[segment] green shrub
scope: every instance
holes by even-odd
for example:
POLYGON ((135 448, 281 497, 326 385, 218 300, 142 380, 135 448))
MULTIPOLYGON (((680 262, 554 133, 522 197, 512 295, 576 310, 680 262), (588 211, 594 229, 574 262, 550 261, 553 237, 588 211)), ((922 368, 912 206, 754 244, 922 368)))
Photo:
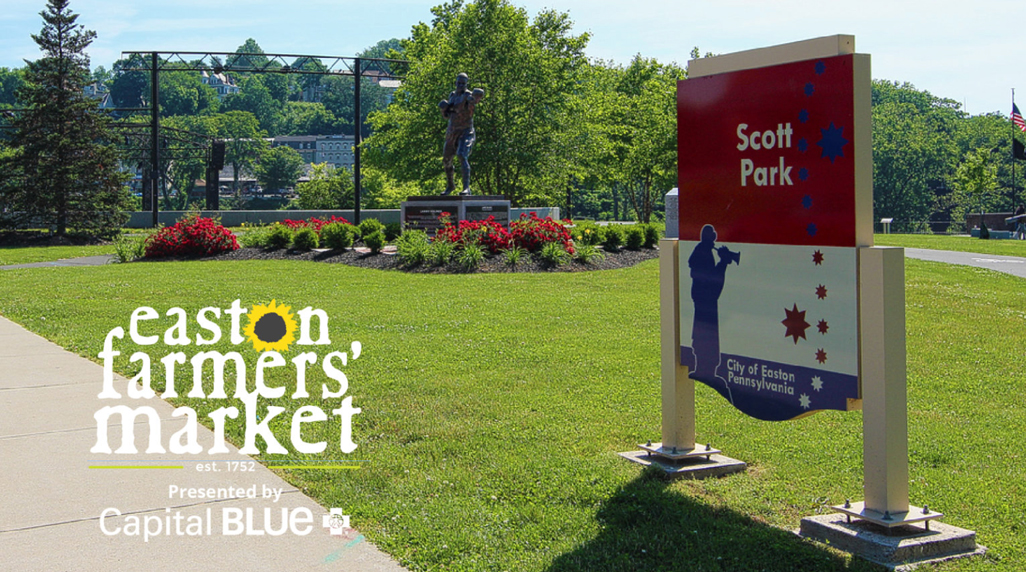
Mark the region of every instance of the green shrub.
POLYGON ((371 234, 363 234, 363 243, 374 253, 379 253, 386 243, 384 232, 379 230, 369 233, 371 234))
POLYGON ((133 237, 123 234, 118 234, 114 239, 115 256, 114 261, 121 263, 130 262, 137 259, 142 258, 145 252, 145 245, 146 235, 133 237))
POLYGON ((639 250, 643 245, 645 241, 645 229, 639 224, 627 226, 624 230, 624 238, 626 247, 631 250, 639 250))
POLYGON ((434 266, 445 266, 451 261, 455 250, 455 244, 447 241, 440 241, 436 240, 431 242, 429 255, 429 259, 434 266))
POLYGON ((518 246, 513 245, 503 251, 504 262, 509 265, 514 267, 522 261, 526 262, 530 259, 530 255, 526 249, 518 246))
POLYGON ((257 248, 267 248, 269 236, 274 226, 260 226, 247 230, 237 238, 242 247, 257 248))
POLYGON ((622 226, 615 223, 602 227, 602 239, 604 248, 609 251, 613 252, 617 252, 623 243, 624 238, 622 226))
POLYGON ((266 240, 266 248, 279 249, 286 248, 292 243, 293 237, 293 233, 292 229, 285 225, 280 223, 276 223, 270 227, 266 240))
POLYGON ((538 255, 543 262, 554 266, 566 264, 569 260, 571 256, 566 250, 563 245, 553 242, 549 242, 544 245, 538 255))
POLYGON ((409 266, 413 266, 421 264, 427 261, 431 250, 431 245, 428 236, 424 231, 414 230, 408 230, 396 239, 397 257, 403 265, 409 266))
POLYGON ((645 235, 644 246, 646 248, 654 248, 658 243, 661 237, 660 225, 657 223, 650 223, 643 226, 645 235))
POLYGON ((292 245, 294 249, 307 251, 319 247, 319 239, 317 234, 312 228, 304 227, 294 232, 292 245))
POLYGON ((593 260, 601 260, 605 259, 605 255, 595 244, 588 244, 577 244, 576 247, 575 258, 579 261, 586 264, 591 262, 593 260))
POLYGON ((402 233, 401 223, 389 223, 385 225, 385 231, 386 240, 390 242, 394 242, 402 233))
POLYGON ((586 220, 575 221, 574 226, 571 230, 571 234, 575 243, 580 244, 587 244, 596 245, 602 242, 602 227, 598 226, 595 222, 586 220))
POLYGON ((343 250, 352 246, 355 240, 357 229, 352 224, 336 223, 328 224, 322 227, 320 239, 323 245, 327 248, 335 250, 343 250))
POLYGON ((376 232, 381 232, 384 239, 384 226, 378 219, 369 218, 362 221, 359 226, 360 236, 367 237, 376 232))
POLYGON ((467 244, 456 254, 456 260, 459 266, 464 270, 469 272, 475 270, 479 267, 485 256, 485 252, 482 246, 478 244, 467 244))

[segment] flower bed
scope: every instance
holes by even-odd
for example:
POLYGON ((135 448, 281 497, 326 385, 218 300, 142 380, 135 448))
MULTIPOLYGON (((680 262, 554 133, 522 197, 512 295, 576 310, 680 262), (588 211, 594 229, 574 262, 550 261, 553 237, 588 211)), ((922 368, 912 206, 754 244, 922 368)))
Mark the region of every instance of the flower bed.
POLYGON ((207 256, 237 250, 239 245, 235 235, 214 219, 190 215, 173 225, 163 228, 148 237, 145 243, 144 258, 161 258, 179 256, 207 256))

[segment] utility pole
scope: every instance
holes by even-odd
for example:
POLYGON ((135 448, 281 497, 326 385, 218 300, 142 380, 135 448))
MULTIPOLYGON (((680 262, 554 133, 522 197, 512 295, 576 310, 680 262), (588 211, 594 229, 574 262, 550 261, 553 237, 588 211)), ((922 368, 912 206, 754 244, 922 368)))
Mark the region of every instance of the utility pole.
POLYGON ((158 188, 160 179, 159 174, 159 95, 158 72, 158 54, 154 51, 151 55, 151 99, 150 103, 151 119, 151 131, 150 135, 151 153, 150 178, 150 187, 147 191, 151 196, 152 227, 156 228, 158 224, 158 188))
POLYGON ((361 115, 361 59, 356 56, 354 66, 354 113, 355 117, 354 150, 354 224, 359 225, 361 221, 361 196, 362 192, 361 171, 362 116, 361 115))

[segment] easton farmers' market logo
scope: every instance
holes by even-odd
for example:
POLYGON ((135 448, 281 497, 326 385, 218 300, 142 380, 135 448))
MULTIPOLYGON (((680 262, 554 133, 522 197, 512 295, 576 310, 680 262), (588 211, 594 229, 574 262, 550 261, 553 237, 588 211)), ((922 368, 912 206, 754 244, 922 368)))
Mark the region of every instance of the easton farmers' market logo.
MULTIPOLYGON (((353 417, 362 410, 352 405, 352 395, 342 399, 350 384, 342 369, 361 355, 362 343, 352 340, 347 351, 334 350, 323 354, 314 350, 332 348, 326 311, 308 306, 295 312, 274 300, 245 309, 237 298, 228 308, 204 307, 191 318, 183 308, 173 307, 162 314, 150 306, 137 307, 128 318, 127 335, 124 326, 113 327, 106 335, 99 357, 103 363, 103 390, 98 396, 100 400, 117 400, 126 397, 115 388, 114 359, 122 354, 114 346, 126 336, 137 346, 152 347, 161 343, 168 350, 158 359, 145 350, 132 353, 128 362, 138 365, 138 374, 129 380, 124 392, 130 400, 150 400, 158 396, 152 387, 153 369, 163 367, 165 383, 162 397, 206 400, 221 405, 205 415, 212 421, 215 439, 209 454, 228 453, 224 435, 229 418, 244 421, 244 443, 239 452, 246 455, 260 454, 255 438, 262 437, 268 454, 289 454, 270 427, 283 425, 284 419, 277 419, 287 408, 261 402, 285 397, 288 385, 280 382, 282 371, 288 371, 286 379, 294 379, 294 391, 287 398, 306 402, 292 413, 290 438, 293 451, 304 454, 318 454, 328 449, 328 441, 304 442, 302 427, 328 423, 330 415, 339 417, 338 450, 348 454, 358 447, 352 440, 353 417), (315 387, 309 382, 310 372, 319 366, 327 379, 315 387), (249 345, 259 354, 252 368, 237 350, 246 351, 249 345), (233 350, 224 353, 205 347, 220 344, 226 335, 233 350), (294 355, 288 361, 282 354, 294 346, 294 355), (234 373, 234 386, 225 382, 234 373), (190 370, 192 375, 175 375, 190 370)), ((118 404, 101 407, 95 414, 97 439, 91 453, 137 454, 134 433, 137 417, 145 418, 149 426, 149 440, 145 453, 199 454, 203 448, 197 441, 198 415, 193 406, 178 406, 171 416, 186 418, 185 426, 172 435, 164 448, 161 432, 161 421, 154 407, 118 404), (108 441, 108 428, 114 415, 120 415, 122 432, 121 446, 113 452, 108 441)), ((307 430, 306 435, 324 435, 324 430, 307 430)))

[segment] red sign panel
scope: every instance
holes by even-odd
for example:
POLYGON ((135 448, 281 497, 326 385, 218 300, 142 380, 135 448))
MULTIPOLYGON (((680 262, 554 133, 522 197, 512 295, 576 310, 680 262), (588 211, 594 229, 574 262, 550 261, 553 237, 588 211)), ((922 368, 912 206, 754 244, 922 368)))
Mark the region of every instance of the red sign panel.
POLYGON ((844 55, 689 79, 678 83, 678 117, 680 212, 680 240, 699 240, 704 225, 714 225, 720 241, 739 243, 856 247, 855 217, 853 55, 844 55))

